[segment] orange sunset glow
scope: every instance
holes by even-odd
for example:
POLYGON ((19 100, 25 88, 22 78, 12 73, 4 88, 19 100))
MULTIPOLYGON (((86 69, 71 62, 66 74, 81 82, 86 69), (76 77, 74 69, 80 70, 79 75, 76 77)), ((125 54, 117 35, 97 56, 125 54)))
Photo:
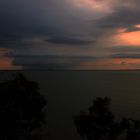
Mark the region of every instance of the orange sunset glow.
MULTIPOLYGON (((127 32, 127 29, 123 28, 121 28, 117 30, 118 34, 114 37, 117 39, 117 45, 134 46, 140 46, 140 31, 138 30, 130 32, 127 32)), ((134 27, 138 28, 139 30, 140 26, 140 25, 135 25, 134 27)))
POLYGON ((8 53, 10 49, 9 50, 5 48, 1 47, 0 50, 0 70, 17 70, 18 68, 18 70, 22 69, 22 66, 15 66, 13 63, 13 58, 11 58, 4 55, 8 53))
POLYGON ((6 69, 10 70, 19 69, 19 70, 23 68, 20 66, 14 66, 11 58, 4 57, 0 57, 0 70, 8 70, 6 69))
POLYGON ((136 25, 133 26, 140 29, 140 24, 138 24, 136 25))

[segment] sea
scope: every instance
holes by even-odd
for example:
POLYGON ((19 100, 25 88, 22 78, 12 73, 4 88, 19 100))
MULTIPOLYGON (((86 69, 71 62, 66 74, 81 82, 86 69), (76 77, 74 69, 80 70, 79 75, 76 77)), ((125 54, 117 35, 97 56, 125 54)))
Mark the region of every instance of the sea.
POLYGON ((68 70, 64 71, 59 70, 53 71, 32 71, 26 70, 28 71, 0 71, 0 81, 2 81, 13 78, 16 74, 21 73, 23 74, 30 80, 38 82, 40 88, 40 92, 44 97, 47 101, 47 105, 45 110, 46 114, 46 119, 47 123, 45 132, 48 134, 43 139, 52 140, 82 140, 82 139, 77 132, 74 122, 74 117, 78 115, 82 111, 87 111, 90 106, 92 106, 92 102, 98 97, 108 97, 111 99, 111 103, 110 107, 112 111, 115 115, 117 120, 123 117, 130 117, 136 119, 140 119, 140 70, 93 70, 87 71, 81 70, 83 71, 74 70, 76 71, 68 70))

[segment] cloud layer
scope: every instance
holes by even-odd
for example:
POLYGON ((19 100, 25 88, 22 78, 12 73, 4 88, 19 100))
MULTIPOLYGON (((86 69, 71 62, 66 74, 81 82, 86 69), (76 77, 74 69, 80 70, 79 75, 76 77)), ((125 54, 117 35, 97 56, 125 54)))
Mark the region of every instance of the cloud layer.
POLYGON ((105 0, 101 1, 91 0, 45 0, 14 0, 10 1, 6 0, 4 1, 0 0, 0 20, 1 18, 0 27, 0 48, 6 49, 5 57, 11 58, 13 65, 23 66, 23 68, 35 69, 38 68, 43 67, 47 69, 56 68, 69 68, 80 67, 82 62, 84 63, 92 61, 94 56, 99 59, 104 58, 110 58, 110 56, 121 58, 127 57, 128 58, 139 58, 140 48, 140 42, 139 38, 136 40, 138 44, 130 43, 131 42, 135 42, 134 38, 138 37, 139 37, 140 26, 140 14, 139 16, 140 8, 139 10, 140 2, 137 0, 124 0, 122 3, 122 0, 114 1, 116 0, 105 0), (51 59, 49 55, 55 55, 55 59, 51 57, 51 59), (60 62, 60 57, 58 60, 59 55, 63 55, 60 62), (91 59, 86 59, 88 57, 91 59))

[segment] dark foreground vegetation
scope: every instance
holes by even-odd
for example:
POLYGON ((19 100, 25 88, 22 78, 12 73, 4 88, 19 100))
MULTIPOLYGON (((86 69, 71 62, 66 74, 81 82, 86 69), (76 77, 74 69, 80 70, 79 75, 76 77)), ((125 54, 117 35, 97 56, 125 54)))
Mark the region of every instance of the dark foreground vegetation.
MULTIPOLYGON (((37 82, 32 81, 28 80, 25 76, 21 74, 17 74, 13 79, 4 81, 0 83, 0 140, 12 140, 10 139, 19 140, 40 140, 46 138, 42 134, 44 127, 46 130, 46 115, 45 108, 47 103, 45 97, 40 94, 39 90, 39 86, 37 82)), ((115 116, 110 108, 111 103, 111 99, 107 97, 101 98, 103 97, 99 97, 94 100, 92 105, 87 112, 80 112, 80 114, 74 117, 74 123, 77 129, 78 134, 85 140, 140 140, 140 120, 125 117, 118 120, 115 117, 115 116)))
POLYGON ((45 113, 43 110, 46 105, 46 101, 44 97, 40 95, 39 91, 39 87, 37 82, 31 81, 27 79, 21 74, 19 74, 11 80, 8 80, 0 83, 0 140, 41 140, 41 130, 43 126, 45 123, 45 113))
POLYGON ((136 120, 131 118, 123 118, 119 121, 116 121, 115 117, 111 110, 110 109, 110 99, 106 97, 104 98, 99 98, 101 97, 97 98, 93 101, 93 104, 89 109, 87 113, 85 112, 81 112, 80 115, 76 116, 74 119, 75 124, 78 132, 83 139, 86 140, 140 140, 140 120, 136 120))

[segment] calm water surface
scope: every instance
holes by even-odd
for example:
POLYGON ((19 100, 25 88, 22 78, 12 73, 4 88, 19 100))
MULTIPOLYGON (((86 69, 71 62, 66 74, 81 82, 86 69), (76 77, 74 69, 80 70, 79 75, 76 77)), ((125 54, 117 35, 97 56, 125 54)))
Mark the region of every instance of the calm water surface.
MULTIPOLYGON (((41 93, 44 94, 47 99, 48 103, 47 109, 48 131, 49 134, 48 139, 53 140, 78 140, 82 139, 78 135, 75 128, 73 122, 73 116, 78 115, 81 110, 86 111, 91 104, 93 99, 97 97, 102 97, 107 96, 111 98, 112 102, 111 109, 115 114, 117 118, 123 117, 131 117, 140 119, 140 71, 22 71, 28 78, 37 81, 39 84, 41 89, 41 93)), ((1 80, 8 78, 17 71, 1 71, 1 80)))

